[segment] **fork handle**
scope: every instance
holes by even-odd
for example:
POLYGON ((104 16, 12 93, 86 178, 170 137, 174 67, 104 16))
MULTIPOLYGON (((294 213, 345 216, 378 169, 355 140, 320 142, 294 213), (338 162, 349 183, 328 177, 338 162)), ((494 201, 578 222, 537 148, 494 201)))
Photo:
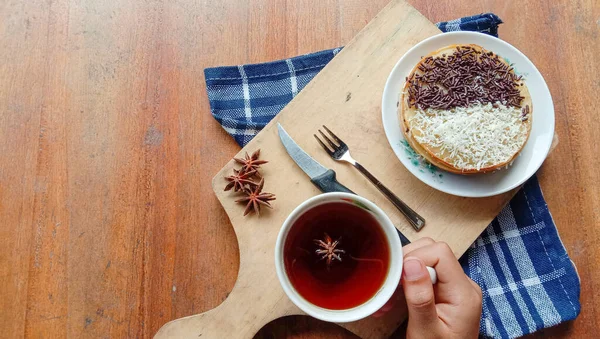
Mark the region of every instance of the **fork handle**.
POLYGON ((416 231, 420 231, 425 225, 425 219, 422 217, 407 205, 376 178, 364 167, 357 162, 354 162, 354 166, 378 188, 378 190, 384 194, 388 200, 390 200, 399 211, 405 216, 416 231))

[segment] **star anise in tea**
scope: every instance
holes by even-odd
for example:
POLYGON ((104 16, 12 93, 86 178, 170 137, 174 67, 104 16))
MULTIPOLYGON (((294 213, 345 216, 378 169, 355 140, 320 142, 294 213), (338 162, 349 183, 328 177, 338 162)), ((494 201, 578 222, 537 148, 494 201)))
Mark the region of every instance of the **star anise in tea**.
POLYGON ((225 178, 228 182, 224 190, 225 191, 230 191, 233 187, 234 193, 244 189, 245 186, 251 187, 256 187, 258 184, 250 179, 257 172, 254 170, 247 172, 240 170, 239 171, 234 169, 233 172, 234 174, 225 178))
POLYGON ((258 171, 259 167, 263 164, 269 162, 265 160, 259 160, 260 153, 260 149, 256 150, 250 157, 246 151, 245 158, 242 159, 238 158, 234 158, 235 161, 242 165, 241 171, 247 172, 254 170, 257 177, 262 177, 258 171))
POLYGON ((340 244, 340 239, 334 240, 326 233, 324 233, 324 240, 318 239, 313 240, 318 247, 315 253, 319 255, 321 260, 326 260, 327 267, 330 267, 334 260, 343 261, 339 254, 344 254, 345 251, 336 247, 340 244))
POLYGON ((244 212, 244 217, 252 211, 254 211, 257 215, 259 214, 261 205, 263 205, 269 208, 273 208, 272 207, 269 202, 276 199, 275 195, 271 193, 262 192, 264 184, 264 177, 254 189, 244 187, 243 191, 246 195, 246 197, 236 200, 237 203, 247 203, 246 208, 244 212))

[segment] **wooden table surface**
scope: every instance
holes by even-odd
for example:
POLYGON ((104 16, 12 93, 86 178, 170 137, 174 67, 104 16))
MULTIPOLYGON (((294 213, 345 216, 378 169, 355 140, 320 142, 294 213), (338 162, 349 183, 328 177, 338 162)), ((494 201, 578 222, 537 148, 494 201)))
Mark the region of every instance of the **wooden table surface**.
MULTIPOLYGON (((267 61, 346 44, 385 4, 388 0, 217 0, 197 1, 175 0, 5 0, 0 3, 0 332, 5 338, 32 337, 116 338, 123 337, 151 337, 166 321, 212 309, 224 300, 235 283, 239 263, 237 245, 231 225, 210 188, 213 175, 240 149, 211 116, 203 76, 204 67, 267 61)), ((596 102, 600 96, 600 8, 596 0, 560 1, 472 1, 409 0, 433 22, 489 11, 504 19, 499 35, 528 55, 544 75, 554 99, 559 144, 539 172, 542 188, 567 250, 577 266, 582 282, 582 313, 576 321, 544 331, 552 337, 584 337, 600 328, 600 275, 597 264, 600 251, 600 113, 596 102)), ((349 338, 353 335, 339 327, 303 317, 292 317, 272 322, 259 332, 258 338, 349 338)))

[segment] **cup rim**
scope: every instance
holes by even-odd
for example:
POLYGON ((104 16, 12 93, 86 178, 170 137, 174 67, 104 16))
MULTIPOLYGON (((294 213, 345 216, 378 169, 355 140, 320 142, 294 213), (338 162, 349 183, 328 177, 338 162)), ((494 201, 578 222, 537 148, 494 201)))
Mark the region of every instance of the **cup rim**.
POLYGON ((402 269, 402 247, 395 226, 383 210, 366 198, 353 194, 341 192, 333 192, 318 195, 305 200, 292 211, 283 223, 278 235, 275 247, 275 268, 280 283, 285 293, 292 302, 306 314, 323 321, 342 323, 356 321, 368 317, 383 307, 392 296, 399 285, 402 269), (283 255, 284 245, 289 231, 297 219, 309 209, 324 203, 336 201, 342 201, 348 203, 344 198, 357 201, 368 207, 382 229, 390 247, 390 261, 387 276, 380 289, 367 301, 362 304, 350 309, 340 310, 333 310, 320 307, 309 302, 300 295, 292 285, 285 270, 283 255))

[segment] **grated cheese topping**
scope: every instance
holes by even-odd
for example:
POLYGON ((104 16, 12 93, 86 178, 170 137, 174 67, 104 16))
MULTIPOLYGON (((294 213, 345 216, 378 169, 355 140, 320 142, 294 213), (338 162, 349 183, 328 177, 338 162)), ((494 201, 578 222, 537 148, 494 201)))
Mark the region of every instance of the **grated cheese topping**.
POLYGON ((434 148, 436 156, 460 170, 479 170, 483 168, 497 165, 508 161, 520 150, 527 140, 528 135, 527 124, 522 121, 522 109, 511 106, 506 106, 497 101, 493 106, 490 102, 484 105, 475 102, 467 107, 457 107, 447 110, 429 108, 425 110, 421 109, 416 109, 416 115, 409 120, 409 125, 414 139, 422 145, 430 149, 434 148))

